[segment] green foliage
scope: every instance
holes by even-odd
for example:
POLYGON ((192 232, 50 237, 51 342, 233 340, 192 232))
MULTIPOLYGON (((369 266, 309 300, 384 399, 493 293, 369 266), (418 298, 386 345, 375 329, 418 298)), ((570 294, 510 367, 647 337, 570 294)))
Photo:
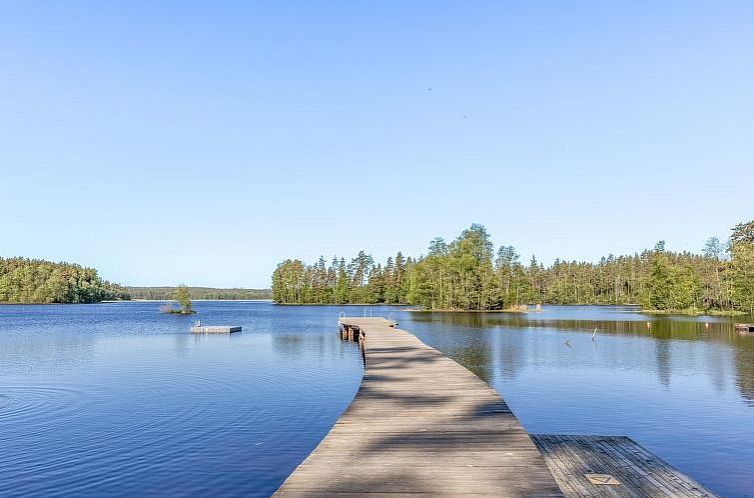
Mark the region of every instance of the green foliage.
POLYGON ((731 245, 740 244, 746 244, 750 245, 754 244, 754 220, 746 223, 741 223, 737 225, 732 229, 731 240, 730 239, 731 245))
POLYGON ((64 262, 58 263, 43 260, 23 258, 0 258, 0 302, 15 303, 91 303, 109 300, 130 299, 127 291, 118 285, 102 280, 94 269, 64 262))
POLYGON ((273 299, 279 303, 356 303, 415 304, 427 309, 492 310, 513 309, 522 304, 640 304, 646 309, 668 310, 743 311, 754 314, 754 221, 735 226, 729 245, 730 259, 726 259, 720 241, 714 238, 709 239, 700 253, 666 251, 663 240, 652 249, 631 255, 603 257, 598 263, 557 260, 546 268, 534 258, 525 267, 513 246, 503 246, 495 251, 489 235, 483 226, 474 224, 449 243, 438 237, 431 242, 426 255, 414 260, 399 254, 375 265, 371 256, 362 251, 348 263, 335 257, 327 268, 322 257, 317 265, 308 266, 298 260, 281 262, 273 276, 273 299))
POLYGON ((656 245, 651 257, 651 261, 649 283, 649 295, 644 297, 648 299, 649 308, 662 310, 672 308, 672 286, 674 282, 674 267, 670 263, 668 256, 664 251, 664 240, 656 245))
MULTIPOLYGON (((191 286, 188 289, 193 299, 214 300, 266 300, 272 298, 271 290, 265 289, 225 288, 195 287, 191 286)), ((132 299, 159 300, 171 300, 175 294, 177 287, 135 287, 127 286, 125 289, 132 299)))
POLYGON ((746 224, 739 224, 733 230, 730 243, 731 264, 729 270, 730 278, 731 298, 736 308, 754 316, 754 221, 746 224))
POLYGON ((380 302, 395 304, 405 303, 405 285, 404 278, 409 262, 399 252, 395 258, 390 258, 384 267, 380 264, 375 265, 372 257, 362 250, 358 255, 347 263, 345 259, 335 257, 328 267, 321 256, 315 265, 309 266, 304 264, 299 260, 286 260, 278 265, 272 276, 272 297, 275 302, 283 304, 296 304, 300 303, 321 304, 375 303, 380 302))
POLYGON ((175 301, 177 301, 180 306, 180 312, 184 314, 188 314, 193 313, 191 297, 190 291, 186 285, 181 284, 177 288, 173 297, 175 301))

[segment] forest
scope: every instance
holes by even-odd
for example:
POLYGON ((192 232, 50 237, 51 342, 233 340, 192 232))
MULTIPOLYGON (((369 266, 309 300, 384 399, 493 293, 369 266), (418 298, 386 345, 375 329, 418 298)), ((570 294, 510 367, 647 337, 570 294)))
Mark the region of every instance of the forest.
MULTIPOLYGON (((75 264, 17 257, 0 259, 0 303, 92 303, 110 300, 149 299, 160 300, 173 300, 177 287, 124 287, 99 278, 97 270, 75 264)), ((189 287, 190 296, 194 299, 207 299, 226 300, 243 299, 248 300, 271 299, 270 289, 260 289, 189 287)))
POLYGON ((107 300, 129 299, 129 295, 123 287, 104 280, 99 277, 96 270, 65 262, 57 263, 43 260, 15 257, 17 258, 0 258, 0 302, 11 303, 92 303, 107 300))
POLYGON ((400 252, 383 263, 377 262, 363 250, 350 260, 335 257, 329 263, 321 256, 316 263, 308 265, 299 260, 286 260, 278 265, 272 276, 272 298, 278 304, 406 304, 420 306, 428 310, 515 310, 527 304, 639 304, 644 310, 754 314, 754 221, 737 225, 725 243, 714 237, 709 239, 699 253, 667 251, 663 241, 638 253, 621 256, 608 255, 595 262, 557 260, 547 267, 533 258, 526 264, 512 245, 494 248, 490 235, 482 225, 474 224, 449 243, 438 237, 430 243, 427 253, 416 258, 406 257, 400 252))
MULTIPOLYGON (((271 299, 271 291, 267 289, 225 288, 195 287, 188 287, 189 292, 192 299, 223 300, 267 300, 271 299)), ((134 287, 128 286, 124 287, 132 299, 161 300, 172 300, 178 287, 134 287)))

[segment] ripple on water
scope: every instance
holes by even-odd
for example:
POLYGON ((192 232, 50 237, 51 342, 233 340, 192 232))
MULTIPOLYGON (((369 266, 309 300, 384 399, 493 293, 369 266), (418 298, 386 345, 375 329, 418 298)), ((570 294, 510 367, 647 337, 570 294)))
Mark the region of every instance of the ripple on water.
POLYGON ((83 389, 58 386, 43 386, 5 385, 0 387, 0 422, 5 423, 21 422, 25 424, 32 422, 64 418, 80 412, 84 409, 88 402, 83 389))
MULTIPOLYGON (((15 363, 0 383, 0 494, 5 498, 32 496, 76 496, 80 498, 106 496, 269 496, 288 473, 309 453, 347 405, 359 384, 361 362, 357 347, 341 344, 333 332, 331 315, 321 326, 316 316, 306 332, 285 333, 277 326, 273 332, 225 337, 196 337, 174 333, 173 321, 149 314, 148 337, 131 337, 131 331, 142 326, 131 305, 124 310, 116 332, 104 333, 100 328, 81 339, 90 346, 86 362, 74 365, 53 363, 29 374, 22 363, 15 363)), ((60 328, 54 320, 48 328, 56 341, 40 331, 26 349, 43 349, 37 356, 52 355, 60 337, 76 337, 86 324, 60 328)), ((219 323, 242 321, 235 316, 211 318, 219 323)), ((99 308, 87 307, 86 322, 99 308)), ((294 326, 302 319, 296 314, 294 326)))

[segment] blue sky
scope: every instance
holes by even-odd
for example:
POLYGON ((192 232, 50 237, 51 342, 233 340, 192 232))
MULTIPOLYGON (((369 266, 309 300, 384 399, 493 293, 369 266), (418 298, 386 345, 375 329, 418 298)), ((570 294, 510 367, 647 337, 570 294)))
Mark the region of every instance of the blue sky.
POLYGON ((754 2, 240 2, 4 2, 0 28, 0 208, 2 212, 0 254, 73 261, 98 268, 103 277, 123 283, 266 287, 276 262, 288 257, 313 261, 320 255, 351 255, 364 248, 381 260, 398 250, 418 255, 436 235, 452 238, 474 221, 486 225, 496 244, 513 244, 527 260, 532 253, 545 262, 559 258, 596 260, 603 254, 633 253, 665 238, 669 249, 698 250, 709 235, 725 237, 733 224, 754 217, 754 2))

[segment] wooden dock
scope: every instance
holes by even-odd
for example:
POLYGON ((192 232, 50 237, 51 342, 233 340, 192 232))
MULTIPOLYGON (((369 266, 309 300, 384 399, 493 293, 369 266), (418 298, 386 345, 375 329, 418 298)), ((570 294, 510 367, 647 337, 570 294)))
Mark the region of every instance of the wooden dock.
POLYGON ((618 436, 531 435, 544 456, 545 460, 566 498, 659 498, 663 497, 696 498, 709 498, 717 496, 689 477, 680 472, 627 437, 618 436))
POLYGON ((240 326, 203 326, 200 325, 191 327, 191 332, 196 333, 227 333, 240 332, 243 328, 240 326))
POLYGON ((480 378, 407 332, 393 328, 392 323, 380 318, 341 318, 340 323, 345 339, 360 340, 364 351, 365 369, 361 386, 353 402, 313 452, 289 477, 273 496, 280 497, 324 497, 367 496, 371 497, 490 496, 518 498, 552 497, 558 498, 563 496, 539 451, 501 397, 480 378))

